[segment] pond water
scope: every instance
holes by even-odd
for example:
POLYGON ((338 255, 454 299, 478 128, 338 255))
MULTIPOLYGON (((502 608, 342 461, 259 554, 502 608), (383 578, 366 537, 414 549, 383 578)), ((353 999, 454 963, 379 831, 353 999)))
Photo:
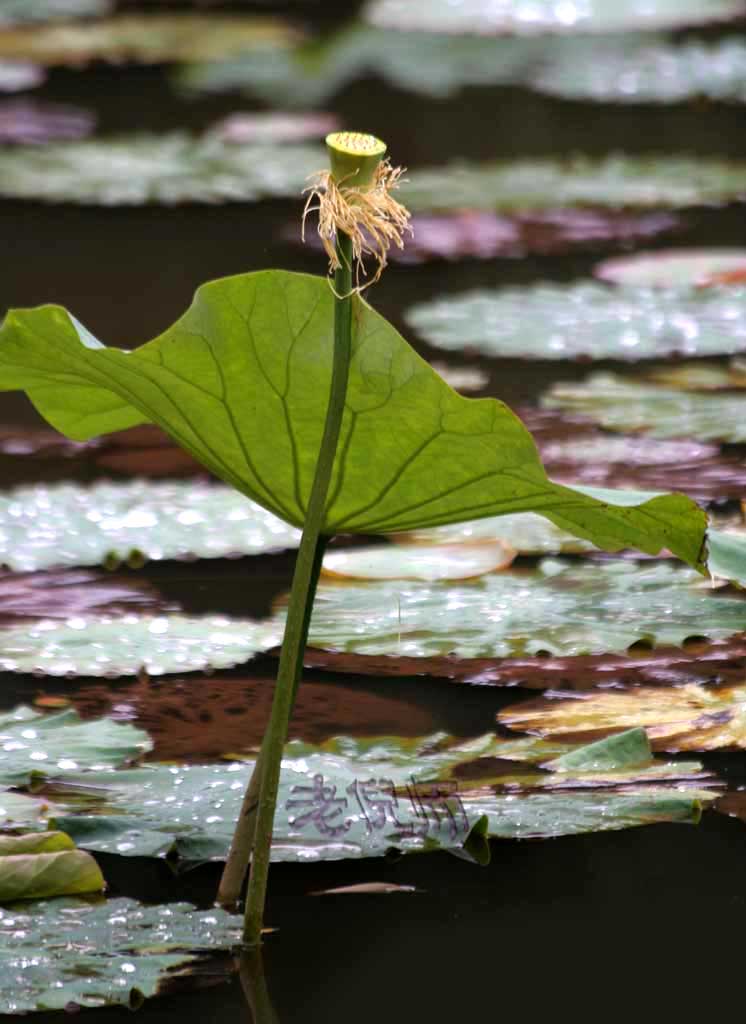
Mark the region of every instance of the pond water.
MULTIPOLYGON (((533 842, 493 841, 490 866, 478 867, 443 852, 426 857, 274 866, 266 922, 278 931, 267 939, 264 956, 269 991, 280 1022, 440 1021, 517 1015, 532 1021, 566 1013, 586 1020, 614 1009, 647 1016, 689 1013, 697 1003, 717 1006, 738 984, 732 974, 746 903, 746 829, 737 819, 708 813, 696 829, 673 825, 533 842), (313 896, 316 890, 368 881, 416 886, 422 892, 382 895, 313 896)), ((2 274, 3 307, 61 302, 106 344, 130 347, 156 335, 183 313, 198 283, 267 266, 323 273, 323 256, 286 240, 288 230, 299 231, 300 202, 129 208, 80 207, 5 200, 0 204, 6 248, 2 274)), ((396 162, 414 168, 442 163, 451 154, 470 160, 557 155, 660 152, 746 159, 743 107, 692 103, 623 107, 566 102, 511 87, 467 88, 448 98, 427 98, 367 76, 343 88, 324 106, 344 123, 385 137, 396 162)), ((0 710, 46 695, 67 696, 85 717, 113 713, 148 729, 156 744, 150 760, 202 760, 259 744, 269 709, 275 660, 266 654, 241 667, 203 679, 53 680, 7 673, 2 676, 0 710)), ((315 743, 336 735, 425 735, 440 730, 467 738, 495 730, 495 714, 531 691, 462 685, 422 676, 380 678, 307 670, 290 734, 315 743)), ((54 69, 34 98, 95 110, 100 134, 136 131, 202 130, 229 113, 260 108, 237 92, 187 100, 174 89, 167 67, 92 67, 81 70, 54 69)), ((368 295, 374 306, 409 337, 403 314, 412 304, 478 287, 575 281, 620 246, 604 240, 566 252, 392 266, 368 295)), ((148 563, 142 570, 119 569, 121 578, 148 580, 164 600, 178 602, 186 613, 265 616, 289 586, 294 555, 288 552, 249 559, 148 563)), ((432 349, 414 339, 417 349, 431 361, 482 370, 486 382, 475 394, 498 397, 514 406, 533 405, 552 383, 586 378, 587 362, 490 359, 432 349)), ((212 864, 177 876, 163 861, 99 857, 112 893, 152 900, 187 898, 209 906, 221 872, 212 864)), ((220 964, 204 972, 204 988, 155 1000, 139 1011, 143 1023, 251 1021, 239 978, 223 981, 220 964)), ((746 233, 744 205, 687 209, 676 231, 642 248, 743 246, 746 233)), ((6 455, 0 458, 2 487, 24 482, 104 475, 100 469, 72 469, 69 458, 25 460, 6 455)), ((3 394, 2 425, 23 428, 42 425, 25 396, 3 394)), ((746 773, 744 754, 703 754, 700 759, 737 785, 746 773)), ((91 1024, 122 1018, 127 1010, 85 1011, 91 1024)), ((323 27, 344 6, 328 4, 311 15, 323 27)), ((605 360, 592 368, 622 372, 625 365, 605 360)))

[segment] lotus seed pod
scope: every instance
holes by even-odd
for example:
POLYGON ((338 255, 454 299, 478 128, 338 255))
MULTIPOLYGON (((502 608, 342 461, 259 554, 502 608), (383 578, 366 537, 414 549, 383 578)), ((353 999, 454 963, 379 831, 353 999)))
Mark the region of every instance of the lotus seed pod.
POLYGON ((335 132, 326 136, 326 143, 330 157, 331 174, 337 184, 350 188, 366 188, 372 184, 377 169, 386 152, 386 144, 374 136, 356 132, 335 132))

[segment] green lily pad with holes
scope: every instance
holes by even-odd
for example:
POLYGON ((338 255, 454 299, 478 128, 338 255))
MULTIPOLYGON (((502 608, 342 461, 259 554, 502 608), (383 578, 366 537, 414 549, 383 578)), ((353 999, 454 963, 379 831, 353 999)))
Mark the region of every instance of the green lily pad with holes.
MULTIPOLYGON (((186 315, 157 339, 130 352, 105 347, 61 307, 9 312, 0 331, 0 389, 26 389, 34 405, 51 424, 73 439, 82 440, 149 421, 157 423, 210 471, 292 525, 302 526, 323 428, 332 363, 334 298, 325 278, 270 271, 222 279, 202 286, 186 315)), ((631 546, 652 554, 664 548, 701 568, 706 514, 685 496, 571 489, 548 480, 530 433, 505 405, 490 399, 469 399, 455 393, 385 320, 356 295, 353 301, 352 361, 340 440, 322 528, 327 532, 388 533, 433 526, 474 517, 537 510, 559 526, 612 551, 631 546)))
POLYGON ((564 286, 548 283, 495 290, 481 290, 438 298, 413 306, 405 315, 406 322, 430 345, 452 351, 474 350, 491 357, 533 359, 608 359, 629 361, 670 356, 706 356, 735 354, 746 349, 746 287, 699 288, 686 284, 664 288, 633 284, 611 286, 588 280, 564 286))
POLYGON ((730 248, 716 248, 659 250, 654 252, 645 252, 608 259, 594 267, 595 277, 622 286, 639 286, 664 290, 690 287, 701 293, 712 294, 709 290, 715 288, 715 293, 723 297, 731 294, 741 301, 744 291, 740 288, 729 289, 728 285, 737 284, 746 280, 746 249, 730 248))
POLYGON ((105 14, 113 7, 112 0, 0 0, 0 26, 27 22, 36 23, 59 19, 100 16, 105 14))
POLYGON ((448 97, 468 86, 490 86, 507 84, 521 77, 524 68, 532 65, 544 48, 544 42, 536 40, 503 40, 475 37, 449 37, 435 33, 390 31, 354 24, 319 42, 315 40, 299 47, 244 55, 219 62, 195 63, 178 72, 176 80, 179 87, 189 93, 217 93, 239 91, 285 107, 310 107, 324 103, 351 82, 372 75, 381 78, 402 89, 426 96, 448 97))
MULTIPOLYGON (((666 762, 640 756, 640 743, 610 742, 608 751, 594 749, 585 756, 569 745, 532 740, 506 741, 491 734, 461 743, 442 734, 413 740, 385 737, 363 740, 336 738, 317 748, 295 740, 286 746, 273 838, 272 860, 301 862, 379 856, 392 848, 414 853, 440 848, 459 849, 479 819, 487 816, 490 836, 502 838, 533 838, 642 825, 656 820, 695 821, 712 794, 707 791, 714 781, 696 762, 666 762), (578 753, 576 765, 561 760, 572 752, 578 753)), ((72 813, 60 813, 54 821, 86 849, 127 856, 176 857, 183 861, 224 860, 252 765, 236 762, 208 765, 154 764, 101 777, 86 804, 79 799, 72 813)))
POLYGON ((74 848, 49 852, 30 852, 0 855, 0 904, 7 904, 16 900, 45 899, 55 897, 99 893, 105 889, 105 880, 97 863, 89 853, 74 848))
POLYGON ((245 145, 225 143, 215 138, 196 139, 180 132, 163 135, 137 135, 6 148, 0 152, 0 197, 38 201, 109 206, 123 205, 242 202, 278 197, 299 196, 310 175, 324 165, 323 151, 315 145, 290 143, 245 145))
POLYGON ((651 0, 642 4, 637 0, 586 0, 582 3, 559 4, 554 0, 460 0, 459 4, 448 0, 428 0, 428 4, 414 4, 409 0, 370 0, 364 12, 366 19, 373 24, 399 30, 434 31, 453 34, 466 33, 486 34, 493 33, 536 34, 540 33, 623 32, 653 28, 672 28, 743 16, 743 4, 738 0, 710 0, 706 3, 696 0, 651 0))
MULTIPOLYGON (((581 382, 555 384, 541 401, 546 407, 584 416, 608 430, 617 431, 639 431, 653 438, 664 439, 689 438, 698 440, 737 443, 746 443, 746 391, 687 390, 658 383, 654 376, 635 378, 607 373, 595 373, 581 382)), ((709 379, 720 379, 726 371, 705 372, 709 379)))
POLYGON ((664 37, 641 38, 633 35, 603 40, 578 40, 574 46, 566 45, 553 52, 547 49, 538 71, 528 79, 537 90, 571 100, 624 104, 670 104, 704 97, 715 102, 741 103, 746 101, 746 43, 740 37, 728 37, 711 42, 690 39, 682 42, 674 42, 664 37))
POLYGON ((197 60, 219 60, 236 54, 267 51, 273 53, 296 42, 299 36, 297 31, 277 19, 239 16, 137 13, 75 23, 23 26, 7 29, 0 36, 0 58, 30 60, 45 65, 69 65, 78 67, 92 61, 155 63, 197 60))
POLYGON ((125 482, 100 482, 88 486, 68 483, 26 486, 0 494, 0 562, 18 573, 61 566, 117 565, 121 563, 196 557, 211 558, 261 554, 298 547, 300 532, 233 489, 190 481, 151 481, 138 479, 125 482))
MULTIPOLYGON (((153 748, 149 735, 131 724, 104 718, 84 722, 74 710, 67 709, 51 714, 44 714, 22 705, 11 711, 0 714, 0 785, 10 785, 26 780, 34 773, 52 773, 57 777, 93 770, 99 773, 119 767, 140 757, 153 748)), ((1 805, 8 794, 0 794, 1 805)), ((4 851, 0 837, 0 855, 4 851)))
POLYGON ((487 541, 470 544, 465 543, 428 545, 418 544, 381 545, 329 551, 324 558, 322 572, 326 576, 355 579, 408 579, 432 581, 469 579, 506 568, 514 560, 515 552, 500 542, 487 541))
POLYGON ((655 749, 677 751, 702 751, 746 748, 746 686, 707 686, 689 684, 681 687, 596 690, 581 694, 564 695, 560 692, 502 710, 498 716, 500 723, 510 728, 535 732, 550 739, 560 736, 566 740, 592 733, 604 733, 633 728, 645 731, 655 749))
POLYGON ((36 1011, 117 1005, 137 1009, 145 999, 157 995, 168 982, 190 975, 203 955, 229 950, 240 941, 240 919, 218 908, 198 910, 186 903, 147 906, 126 898, 94 902, 67 897, 0 909, 0 940, 6 947, 0 958, 0 1014, 22 1014, 36 1011))
POLYGON ((708 582, 692 571, 666 561, 643 563, 628 561, 575 564, 569 561, 543 560, 535 570, 508 570, 459 585, 386 580, 354 583, 323 583, 319 588, 310 627, 309 646, 348 653, 428 658, 452 654, 461 658, 503 658, 531 656, 543 651, 558 656, 621 653, 640 641, 655 645, 679 645, 692 635, 723 639, 746 630, 746 602, 739 596, 713 593, 708 582))
POLYGON ((457 523, 431 529, 418 530, 394 536, 395 540, 407 543, 411 541, 424 544, 486 543, 493 542, 502 543, 523 555, 547 555, 583 553, 595 550, 594 545, 560 529, 548 520, 533 513, 519 513, 457 523))
POLYGON ((174 614, 154 615, 129 615, 115 617, 87 616, 62 621, 42 620, 25 626, 0 631, 0 670, 11 672, 30 673, 48 676, 97 676, 113 678, 136 675, 143 670, 150 675, 192 672, 231 667, 251 660, 256 654, 280 643, 283 630, 276 624, 213 616, 195 617, 174 614))
POLYGON ((489 163, 454 163, 437 168, 418 170, 401 189, 401 198, 412 211, 445 211, 465 208, 500 211, 532 211, 580 205, 619 208, 681 208, 729 203, 746 196, 746 163, 716 159, 661 155, 655 156, 613 155, 599 159, 582 156, 566 159, 520 160, 489 163))

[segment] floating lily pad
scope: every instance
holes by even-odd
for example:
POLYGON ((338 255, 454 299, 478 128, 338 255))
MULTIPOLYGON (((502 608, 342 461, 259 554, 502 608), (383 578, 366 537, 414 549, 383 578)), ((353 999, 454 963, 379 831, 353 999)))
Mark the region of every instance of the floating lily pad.
POLYGON ((478 290, 459 295, 443 297, 411 307, 404 316, 407 323, 430 345, 452 351, 473 350, 493 357, 533 359, 609 359, 630 361, 674 355, 705 356, 732 354, 746 350, 746 286, 705 289, 684 285, 657 288, 629 283, 614 288, 591 280, 569 285, 541 284, 495 290, 478 290))
POLYGON ((107 14, 113 5, 112 0, 0 0, 0 26, 26 22, 43 22, 58 18, 92 17, 107 14))
POLYGON ((716 102, 744 102, 746 98, 746 43, 739 37, 726 38, 711 42, 692 40, 673 42, 665 38, 641 38, 631 35, 602 41, 578 41, 576 47, 565 46, 553 52, 547 49, 540 70, 531 77, 531 85, 544 92, 572 100, 625 104, 669 104, 703 97, 716 102))
POLYGON ((746 195, 746 163, 682 156, 635 156, 613 155, 599 159, 581 156, 564 160, 521 160, 479 164, 455 163, 438 168, 418 170, 401 189, 401 198, 411 210, 429 212, 465 209, 508 211, 555 210, 560 207, 580 205, 619 208, 641 208, 660 207, 673 209, 726 203, 741 199, 746 195))
MULTIPOLYGON (((99 866, 90 854, 84 851, 72 848, 49 851, 30 850, 17 853, 3 853, 0 857, 0 905, 23 899, 47 899, 51 897, 101 893, 105 887, 105 882, 99 866)), ((13 837, 23 840, 25 836, 13 837)))
MULTIPOLYGON (((690 438, 707 442, 713 441, 737 443, 746 443, 746 390, 717 392, 709 384, 729 378, 726 370, 701 370, 695 367, 690 377, 692 388, 664 386, 659 375, 635 378, 606 373, 595 373, 582 382, 555 384, 541 402, 547 407, 581 415, 610 431, 639 431, 658 439, 690 438), (698 390, 696 385, 702 382, 708 390, 698 390)), ((689 368, 678 368, 676 382, 684 383, 684 375, 689 368)), ((674 381, 670 373, 668 379, 674 381)))
POLYGON ((534 513, 519 513, 468 521, 435 528, 420 530, 393 536, 405 542, 413 541, 425 544, 474 543, 501 543, 523 555, 548 555, 578 553, 596 550, 593 545, 560 529, 548 520, 534 513))
POLYGON ((138 205, 150 203, 169 205, 187 202, 244 202, 273 197, 298 196, 307 183, 307 177, 325 163, 321 148, 312 145, 270 144, 244 146, 220 142, 216 139, 195 139, 183 134, 173 133, 169 135, 138 135, 27 147, 20 146, 0 152, 0 195, 10 198, 98 205, 138 205))
POLYGON ((211 127, 208 135, 229 143, 242 144, 292 142, 322 138, 341 127, 341 123, 334 114, 317 112, 300 113, 272 111, 255 113, 237 113, 229 115, 211 127))
POLYGON ((0 963, 0 1013, 17 1015, 36 1011, 120 1005, 135 1009, 174 979, 189 975, 202 955, 228 950, 240 942, 240 919, 218 908, 200 911, 185 903, 149 907, 127 898, 96 902, 67 897, 0 911, 0 938, 7 946, 0 963))
POLYGON ((23 91, 34 88, 42 84, 46 76, 45 71, 37 65, 26 62, 12 61, 0 61, 0 93, 7 92, 7 93, 23 91))
POLYGON ((514 560, 515 552, 502 543, 487 542, 485 543, 441 545, 382 545, 330 551, 324 556, 323 573, 328 576, 356 579, 462 580, 480 576, 506 568, 514 560))
POLYGON ((0 624, 16 624, 19 620, 47 618, 65 619, 88 614, 110 614, 141 610, 162 611, 167 610, 154 588, 146 581, 120 579, 107 575, 78 571, 13 574, 0 572, 0 624))
POLYGON ((30 60, 45 65, 81 65, 93 61, 156 63, 175 61, 218 60, 240 53, 256 51, 274 52, 297 41, 299 33, 277 19, 218 15, 166 15, 141 13, 133 16, 123 15, 106 19, 73 23, 26 26, 5 30, 0 37, 0 59, 30 60))
POLYGON ((259 652, 276 645, 282 639, 282 632, 277 625, 216 617, 158 616, 128 615, 121 617, 81 617, 61 622, 43 620, 25 627, 0 631, 0 668, 5 671, 54 676, 99 676, 114 677, 135 675, 143 669, 150 675, 191 672, 230 667, 249 661, 259 652))
MULTIPOLYGON (((716 285, 743 282, 746 278, 746 250, 730 248, 709 249, 682 249, 660 250, 650 253, 639 253, 607 260, 598 265, 594 270, 595 275, 603 280, 622 285, 665 289, 690 287, 700 289, 716 285)), ((735 294, 742 298, 742 289, 736 289, 735 294)), ((729 294, 727 290, 717 291, 722 296, 729 294)))
MULTIPOLYGON (((295 740, 286 747, 272 847, 272 860, 301 862, 383 855, 391 847, 411 852, 442 847, 459 848, 475 823, 486 815, 489 835, 502 838, 542 837, 646 824, 656 820, 696 821, 700 805, 713 797, 707 790, 714 780, 696 763, 667 763, 640 756, 640 743, 613 741, 608 750, 595 748, 586 755, 572 747, 529 740, 508 741, 489 735, 462 743, 440 734, 407 741, 389 737, 360 740, 336 738, 317 748, 295 740)), ((104 776, 84 804, 79 795, 75 811, 55 819, 83 848, 129 856, 177 856, 187 861, 225 858, 251 765, 236 762, 216 765, 152 765, 104 776)))
MULTIPOLYGON (((94 769, 99 774, 138 758, 149 751, 152 745, 148 734, 130 724, 104 718, 83 722, 74 710, 68 709, 52 714, 43 714, 23 705, 11 711, 0 714, 0 785, 8 786, 26 780, 35 772, 53 773, 57 777, 94 769)), ((0 793, 0 804, 4 805, 9 795, 0 793)))
POLYGON ((520 657, 545 652, 554 655, 580 655, 622 652, 637 642, 679 645, 693 635, 722 640, 746 629, 746 602, 739 597, 713 593, 705 581, 691 570, 667 562, 643 563, 612 561, 600 564, 545 560, 534 570, 513 570, 486 576, 461 586, 387 581, 356 584, 322 584, 319 589, 309 632, 309 646, 351 653, 425 658, 452 654, 466 658, 520 657))
POLYGON ((0 103, 0 142, 19 144, 38 144, 61 139, 80 139, 90 135, 95 126, 95 118, 93 114, 83 109, 55 104, 42 104, 25 101, 0 103))
POLYGON ((300 532, 229 487, 191 482, 161 482, 136 480, 120 483, 35 485, 0 494, 0 563, 16 571, 27 571, 57 566, 116 565, 122 562, 194 557, 221 557, 264 553, 297 547, 300 532))
POLYGON ((518 34, 593 32, 616 32, 654 28, 671 28, 743 16, 743 4, 737 0, 714 0, 704 4, 699 0, 652 0, 643 4, 636 0, 587 0, 582 4, 559 4, 552 0, 461 0, 457 4, 447 0, 429 0, 425 5, 413 4, 408 0, 370 0, 365 13, 367 20, 376 25, 407 31, 413 30, 450 33, 498 34, 510 32, 518 34))
POLYGON ((539 733, 543 736, 570 737, 643 726, 656 749, 683 751, 746 748, 746 686, 726 687, 709 687, 691 684, 670 689, 638 688, 627 691, 585 693, 557 694, 505 709, 498 714, 498 721, 511 728, 539 733))
POLYGON ((432 362, 431 366, 453 389, 462 393, 483 390, 489 383, 489 375, 479 368, 464 366, 454 366, 449 364, 432 362))
POLYGON ((45 799, 41 799, 20 793, 5 791, 0 793, 0 826, 7 827, 45 827, 49 815, 59 810, 52 802, 45 799))

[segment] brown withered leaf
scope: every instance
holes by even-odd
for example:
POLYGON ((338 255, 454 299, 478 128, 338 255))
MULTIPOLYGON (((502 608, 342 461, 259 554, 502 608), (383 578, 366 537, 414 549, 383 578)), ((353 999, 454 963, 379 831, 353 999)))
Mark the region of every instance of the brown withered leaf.
POLYGON ((565 657, 532 657, 459 659, 451 656, 429 658, 352 654, 307 648, 303 664, 309 668, 353 674, 405 678, 425 675, 461 683, 546 690, 555 689, 586 691, 601 686, 615 685, 669 687, 700 683, 738 683, 746 677, 746 634, 740 634, 721 642, 687 642, 684 647, 634 648, 622 655, 596 655, 565 657))
POLYGON ((69 571, 14 573, 0 571, 0 625, 17 625, 19 620, 66 619, 93 614, 122 614, 138 611, 157 611, 175 607, 165 603, 153 586, 143 579, 134 580, 91 571, 71 570, 69 571))
POLYGON ((746 749, 746 681, 737 686, 715 687, 692 684, 664 690, 644 687, 623 691, 600 690, 593 693, 573 693, 553 692, 541 698, 506 708, 498 713, 497 720, 505 727, 559 739, 576 741, 637 727, 644 727, 654 749, 672 751, 704 751, 720 749, 746 749))

